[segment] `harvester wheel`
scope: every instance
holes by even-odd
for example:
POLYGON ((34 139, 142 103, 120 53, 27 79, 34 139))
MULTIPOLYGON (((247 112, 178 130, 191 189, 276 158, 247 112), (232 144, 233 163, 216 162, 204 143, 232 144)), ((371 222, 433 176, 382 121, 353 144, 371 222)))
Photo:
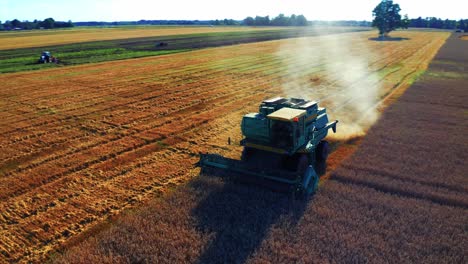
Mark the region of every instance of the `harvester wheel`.
POLYGON ((241 161, 247 162, 250 158, 252 151, 250 148, 246 147, 244 147, 244 148, 241 155, 241 161))
POLYGON ((326 141, 321 141, 317 147, 316 154, 317 161, 326 161, 328 156, 329 150, 329 143, 326 141))
MULTIPOLYGON (((318 188, 319 181, 319 177, 314 173, 309 173, 311 172, 307 169, 304 173, 304 178, 303 185, 304 183, 303 189, 302 189, 300 194, 302 199, 305 200, 309 199, 312 195, 314 195, 316 191, 318 188), (305 178, 310 177, 310 180, 305 178)), ((310 170, 313 170, 312 166, 311 166, 310 170)))
POLYGON ((316 173, 320 176, 324 175, 326 172, 326 166, 327 168, 326 160, 322 161, 317 161, 314 170, 315 168, 316 173))
POLYGON ((299 158, 298 159, 297 168, 296 172, 302 175, 304 174, 306 170, 309 165, 309 163, 308 158, 306 154, 301 154, 299 158))
MULTIPOLYGON (((300 198, 304 200, 306 200, 315 193, 316 190, 318 186, 318 182, 319 180, 316 174, 310 172, 309 167, 310 166, 309 161, 307 154, 301 154, 298 159, 297 168, 297 173, 301 175, 303 180, 302 185, 303 183, 302 189, 300 192, 300 198)), ((313 169, 312 166, 310 169, 314 170, 313 169)))

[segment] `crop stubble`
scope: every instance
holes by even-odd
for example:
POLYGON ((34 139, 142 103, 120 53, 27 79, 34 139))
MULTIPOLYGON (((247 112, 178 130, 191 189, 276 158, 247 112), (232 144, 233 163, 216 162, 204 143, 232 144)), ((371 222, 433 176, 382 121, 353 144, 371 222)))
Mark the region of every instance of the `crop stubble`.
MULTIPOLYGON (((200 151, 218 152, 227 156, 239 157, 240 146, 227 147, 228 136, 238 143, 240 137, 238 125, 243 114, 255 110, 262 99, 282 94, 281 85, 290 81, 286 68, 289 63, 274 56, 278 47, 291 40, 276 41, 219 48, 166 56, 105 63, 28 73, 7 74, 0 76, 4 89, 0 91, 1 136, 0 141, 0 257, 6 260, 40 260, 48 252, 105 219, 138 202, 150 198, 151 194, 164 192, 173 186, 186 182, 198 172, 193 166, 200 151)), ((409 84, 414 74, 423 69, 447 37, 447 33, 400 32, 410 40, 399 42, 373 42, 368 40, 374 33, 343 34, 338 37, 353 45, 352 52, 359 54, 360 50, 369 48, 375 51, 369 66, 372 72, 379 73, 383 97, 396 87, 409 84)), ((314 61, 295 66, 311 84, 327 75, 314 61)), ((320 83, 330 88, 317 91, 315 99, 324 99, 325 106, 341 93, 333 88, 333 80, 327 79, 327 83, 320 83)), ((339 117, 340 113, 334 113, 330 108, 331 114, 339 117)))

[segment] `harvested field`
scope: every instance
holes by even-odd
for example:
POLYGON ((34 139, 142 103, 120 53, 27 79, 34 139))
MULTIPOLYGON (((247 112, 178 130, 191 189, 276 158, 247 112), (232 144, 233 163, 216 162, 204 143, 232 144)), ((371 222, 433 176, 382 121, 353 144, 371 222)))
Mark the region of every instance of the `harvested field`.
MULTIPOLYGON (((180 34, 172 35, 164 35, 158 34, 154 36, 105 40, 64 44, 60 45, 36 46, 28 48, 20 48, 0 50, 0 73, 18 72, 28 70, 34 70, 52 68, 89 63, 119 60, 184 52, 204 48, 281 39, 313 36, 348 32, 369 31, 371 28, 353 27, 318 27, 268 28, 262 28, 256 31, 252 29, 229 31, 219 31, 199 33, 186 33, 185 28, 180 26, 180 34), (59 60, 59 64, 51 63, 45 64, 37 63, 39 55, 45 50, 49 50, 59 60)), ((80 34, 79 30, 74 34, 80 34)), ((70 39, 75 35, 71 34, 70 39)))
MULTIPOLYGON (((188 26, 184 27, 180 26, 153 26, 131 27, 130 27, 86 28, 63 29, 35 31, 13 32, 0 33, 0 50, 45 46, 84 42, 104 40, 132 38, 137 38, 155 36, 163 36, 188 34, 222 32, 251 31, 272 30, 272 27, 204 27, 188 26)), ((278 27, 277 30, 285 28, 278 27)))
MULTIPOLYGON (((239 157, 240 146, 228 147, 226 141, 229 136, 237 143, 240 139, 239 123, 243 114, 256 110, 259 102, 265 98, 296 93, 301 85, 304 89, 304 95, 321 100, 330 110, 331 115, 349 124, 376 107, 378 102, 397 88, 407 87, 425 68, 447 37, 448 33, 418 32, 398 32, 405 41, 379 42, 369 40, 376 32, 366 33, 354 33, 308 38, 308 45, 321 45, 320 43, 351 43, 348 52, 354 57, 366 57, 366 72, 342 80, 340 72, 332 72, 344 68, 346 60, 334 62, 318 57, 313 53, 301 55, 306 59, 297 60, 294 51, 303 40, 293 39, 202 50, 181 54, 80 66, 44 71, 0 75, 0 80, 4 88, 0 92, 0 118, 1 128, 0 149, 0 259, 7 261, 37 261, 43 259, 45 255, 111 216, 135 204, 149 199, 197 176, 199 171, 194 167, 199 151, 217 152, 232 157, 239 157), (353 87, 369 87, 369 83, 378 88, 371 94, 375 97, 355 117, 347 115, 354 102, 364 103, 362 96, 351 96, 345 102, 341 98, 353 87), (335 102, 344 102, 349 107, 338 107, 335 102)), ((327 55, 326 50, 321 48, 322 55, 327 55)))
POLYGON ((309 203, 293 203, 285 196, 255 187, 224 182, 218 178, 203 175, 161 199, 157 199, 137 210, 126 212, 117 219, 112 227, 72 248, 60 257, 55 259, 55 263, 79 263, 92 262, 113 263, 153 262, 168 263, 207 263, 214 262, 239 263, 467 263, 468 184, 466 176, 468 152, 466 111, 468 78, 462 74, 468 65, 468 54, 459 55, 468 48, 467 43, 452 36, 440 51, 427 72, 391 106, 387 108, 380 120, 370 130, 357 151, 336 170, 309 203), (452 73, 446 76, 436 75, 441 72, 452 73))

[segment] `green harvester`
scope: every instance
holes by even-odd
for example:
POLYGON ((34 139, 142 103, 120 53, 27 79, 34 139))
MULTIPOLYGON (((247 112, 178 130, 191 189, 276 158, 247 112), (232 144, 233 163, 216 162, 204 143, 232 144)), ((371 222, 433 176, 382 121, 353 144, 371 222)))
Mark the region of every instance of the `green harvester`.
POLYGON ((198 165, 203 169, 208 167, 222 169, 245 177, 278 184, 293 192, 298 197, 307 198, 314 194, 318 187, 319 176, 324 174, 326 169, 326 162, 329 151, 329 143, 324 140, 330 128, 336 133, 337 120, 329 122, 325 108, 320 108, 317 102, 302 99, 278 97, 261 102, 259 112, 246 114, 242 120, 241 127, 243 138, 240 143, 244 147, 240 160, 226 158, 216 154, 201 154, 198 165))

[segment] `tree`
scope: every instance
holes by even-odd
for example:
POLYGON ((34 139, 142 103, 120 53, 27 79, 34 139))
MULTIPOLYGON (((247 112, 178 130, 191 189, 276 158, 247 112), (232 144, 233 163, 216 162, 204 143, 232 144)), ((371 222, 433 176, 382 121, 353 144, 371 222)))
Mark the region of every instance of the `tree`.
POLYGON ((8 30, 12 28, 11 21, 7 20, 8 21, 5 21, 4 25, 3 23, 4 29, 8 30))
POLYGON ((398 4, 393 4, 393 0, 382 0, 375 8, 373 11, 373 15, 374 19, 372 23, 372 27, 377 27, 379 31, 380 37, 386 36, 392 31, 406 25, 402 25, 402 21, 401 16, 399 13, 401 9, 398 4))
POLYGON ((297 15, 296 22, 297 26, 306 26, 308 22, 307 21, 306 17, 303 15, 299 15, 298 17, 297 15))
POLYGON ((289 22, 289 17, 286 17, 284 14, 280 14, 272 20, 271 23, 274 26, 288 26, 289 22))
POLYGON ((426 27, 426 21, 421 18, 423 17, 419 17, 416 19, 412 19, 411 21, 411 25, 409 26, 420 28, 426 27))
POLYGON ((260 16, 256 16, 255 19, 254 24, 257 26, 268 26, 270 24, 270 20, 269 16, 262 17, 260 16))
POLYGON ((432 17, 428 19, 428 27, 431 28, 443 28, 443 22, 440 18, 432 17))
POLYGON ((401 28, 406 29, 409 27, 410 21, 407 14, 405 14, 403 19, 401 21, 401 28))
POLYGON ((251 17, 246 17, 248 18, 245 18, 243 22, 244 22, 245 25, 249 26, 253 26, 255 24, 255 20, 251 17))
POLYGON ((287 25, 292 26, 297 26, 297 16, 294 14, 293 13, 289 19, 289 24, 287 25))
POLYGON ((52 18, 48 18, 46 19, 40 23, 42 27, 47 28, 45 29, 49 29, 54 28, 55 20, 52 18))
POLYGON ((34 29, 34 25, 33 22, 30 22, 26 20, 22 22, 22 28, 28 30, 34 29))
POLYGON ((13 28, 17 28, 21 27, 21 22, 17 19, 15 19, 11 21, 11 24, 13 28))
POLYGON ((468 31, 468 20, 467 20, 459 19, 461 20, 457 23, 457 25, 458 23, 457 28, 466 31, 464 32, 468 31))
POLYGON ((304 15, 298 15, 292 14, 291 17, 288 17, 283 14, 279 14, 278 16, 270 20, 269 16, 267 16, 263 17, 259 16, 254 17, 256 18, 248 17, 243 20, 243 24, 249 26, 255 25, 258 26, 304 26, 308 25, 308 21, 304 15))

